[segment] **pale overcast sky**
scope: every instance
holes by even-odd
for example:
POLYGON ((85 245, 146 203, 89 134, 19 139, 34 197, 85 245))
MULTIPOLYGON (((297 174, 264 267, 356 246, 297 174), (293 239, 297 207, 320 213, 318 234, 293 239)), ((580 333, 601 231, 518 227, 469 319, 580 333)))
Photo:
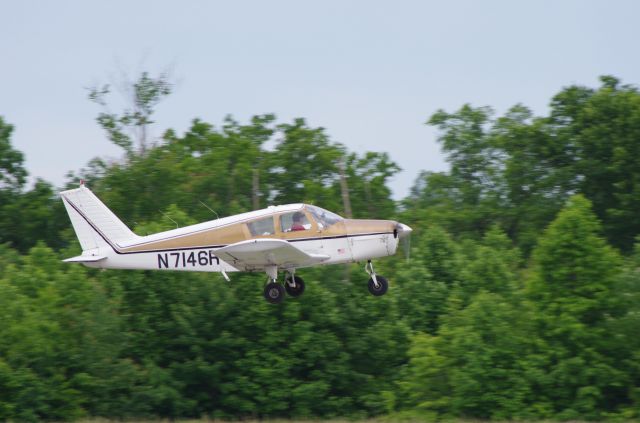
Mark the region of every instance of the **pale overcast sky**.
POLYGON ((99 109, 87 100, 85 86, 107 81, 120 67, 134 75, 145 69, 156 73, 171 65, 178 83, 174 93, 158 106, 153 132, 157 137, 168 127, 183 133, 195 117, 217 125, 229 113, 244 123, 251 115, 275 112, 280 122, 303 116, 313 126, 324 126, 333 140, 344 144, 352 151, 387 151, 404 170, 391 183, 395 198, 404 198, 419 170, 447 170, 447 166, 436 142, 436 132, 423 124, 436 109, 456 110, 463 104, 490 105, 500 113, 519 102, 544 115, 551 96, 569 84, 598 85, 598 75, 612 74, 633 85, 639 84, 640 1, 346 1, 104 1, 78 1, 3 1, 0 29, 0 115, 15 126, 13 146, 25 153, 28 172, 61 187, 67 171, 80 169, 93 157, 119 158, 122 152, 110 143, 94 121, 99 109))

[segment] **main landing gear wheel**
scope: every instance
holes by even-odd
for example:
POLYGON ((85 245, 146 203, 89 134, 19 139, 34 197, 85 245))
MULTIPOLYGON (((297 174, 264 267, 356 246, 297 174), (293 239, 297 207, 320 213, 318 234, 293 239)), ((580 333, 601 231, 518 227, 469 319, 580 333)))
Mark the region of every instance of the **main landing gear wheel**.
POLYGON ((275 282, 267 283, 264 289, 264 296, 267 301, 272 304, 278 304, 282 302, 285 296, 285 288, 281 285, 275 282))
POLYGON ((302 278, 295 276, 291 277, 289 274, 285 279, 285 284, 284 284, 286 292, 292 297, 296 298, 302 295, 305 289, 305 284, 302 278))
POLYGON ((368 288, 370 293, 375 296, 381 296, 385 294, 388 289, 388 283, 387 279, 381 276, 376 275, 376 281, 374 281, 373 277, 369 279, 368 284, 368 288))

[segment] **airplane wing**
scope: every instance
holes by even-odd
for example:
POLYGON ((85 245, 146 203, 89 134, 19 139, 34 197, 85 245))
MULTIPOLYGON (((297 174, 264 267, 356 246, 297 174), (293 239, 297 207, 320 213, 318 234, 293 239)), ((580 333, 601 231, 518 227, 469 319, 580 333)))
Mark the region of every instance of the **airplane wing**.
POLYGON ((217 257, 240 270, 250 271, 251 270, 259 270, 274 265, 280 268, 294 268, 322 262, 328 259, 329 255, 315 254, 310 254, 301 250, 285 240, 273 239, 253 239, 232 244, 216 250, 215 253, 217 257))

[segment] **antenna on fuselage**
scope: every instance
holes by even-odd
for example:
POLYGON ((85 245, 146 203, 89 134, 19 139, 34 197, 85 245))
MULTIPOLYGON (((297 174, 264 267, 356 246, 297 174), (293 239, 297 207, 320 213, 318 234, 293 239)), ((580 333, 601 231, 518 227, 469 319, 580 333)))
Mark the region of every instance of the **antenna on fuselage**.
POLYGON ((219 217, 217 213, 212 209, 200 200, 199 201, 200 203, 209 210, 216 215, 216 218, 219 219, 219 217))
POLYGON ((178 223, 174 220, 168 215, 160 210, 161 213, 170 220, 174 223, 175 223, 176 227, 177 230, 179 227, 178 223))

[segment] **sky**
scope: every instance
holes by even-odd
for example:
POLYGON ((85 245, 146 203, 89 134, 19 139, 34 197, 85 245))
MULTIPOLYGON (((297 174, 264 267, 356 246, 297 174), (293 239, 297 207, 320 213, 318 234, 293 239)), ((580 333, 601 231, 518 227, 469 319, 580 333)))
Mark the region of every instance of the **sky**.
POLYGON ((67 172, 82 169, 93 156, 119 161, 123 151, 111 144, 95 121, 100 108, 87 100, 87 86, 117 81, 122 73, 134 77, 147 70, 153 75, 169 69, 176 84, 173 93, 157 106, 152 134, 158 137, 169 127, 183 134, 195 117, 218 126, 227 114, 244 123, 254 114, 275 113, 281 123, 303 116, 312 127, 324 127, 332 140, 344 144, 351 152, 384 151, 404 170, 389 181, 395 199, 404 199, 420 170, 444 171, 449 168, 437 142, 438 131, 424 124, 438 108, 453 112, 466 103, 492 107, 498 115, 520 102, 539 115, 547 114, 550 98, 568 84, 599 86, 598 75, 611 74, 634 86, 639 83, 640 1, 539 0, 535 1, 488 0, 418 1, 235 1, 29 1, 3 2, 0 30, 0 116, 15 126, 11 144, 23 153, 32 182, 38 177, 62 187, 67 172))

